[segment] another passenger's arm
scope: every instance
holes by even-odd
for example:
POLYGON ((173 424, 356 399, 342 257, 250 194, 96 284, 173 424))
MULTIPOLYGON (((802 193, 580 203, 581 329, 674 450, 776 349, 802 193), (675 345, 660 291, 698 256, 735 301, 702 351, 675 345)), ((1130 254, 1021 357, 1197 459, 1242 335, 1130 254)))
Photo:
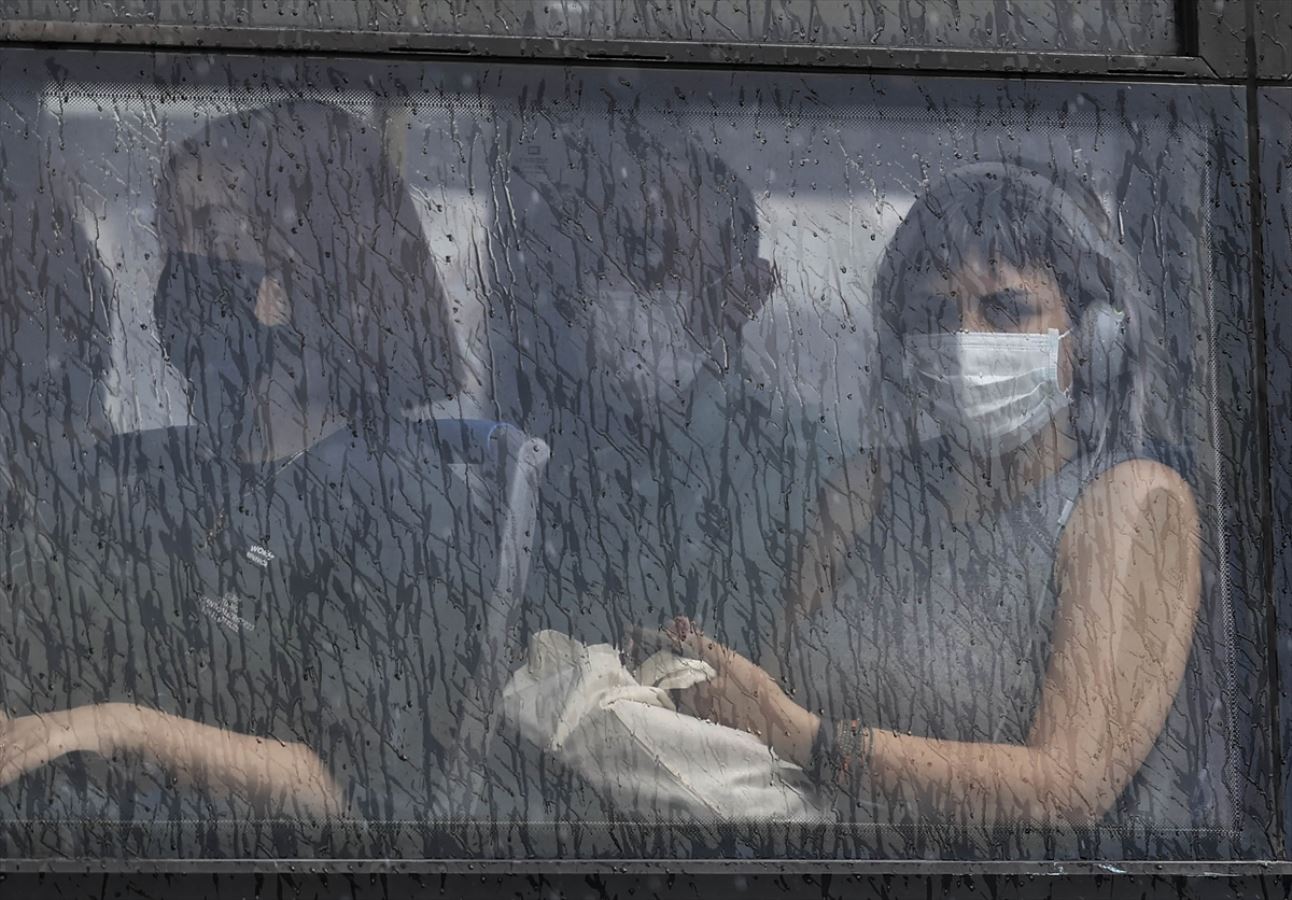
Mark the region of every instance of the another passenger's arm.
POLYGON ((319 757, 303 745, 242 734, 131 704, 107 703, 0 720, 0 784, 5 784, 64 755, 75 752, 89 752, 113 759, 126 755, 147 758, 188 779, 207 778, 254 795, 292 797, 310 809, 325 812, 336 808, 341 794, 319 757))

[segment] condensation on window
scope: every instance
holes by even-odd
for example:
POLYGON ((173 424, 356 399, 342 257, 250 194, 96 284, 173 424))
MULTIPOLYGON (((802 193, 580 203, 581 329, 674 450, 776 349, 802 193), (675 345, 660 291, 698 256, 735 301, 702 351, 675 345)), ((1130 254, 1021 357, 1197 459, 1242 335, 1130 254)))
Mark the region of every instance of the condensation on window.
POLYGON ((73 0, 6 0, 0 7, 13 18, 43 22, 185 25, 331 31, 417 33, 601 40, 751 43, 1049 51, 1178 55, 1181 29, 1174 0, 1100 0, 1075 4, 1066 0, 742 0, 452 0, 277 0, 149 3, 144 0, 108 0, 91 4, 73 0))
POLYGON ((0 828, 15 856, 139 857, 1212 858, 1250 854, 1247 781, 1253 593, 1233 524, 1252 497, 1234 395, 1246 393, 1247 285, 1218 262, 1246 252, 1234 149, 1245 146, 1242 92, 1231 87, 1098 85, 460 64, 333 62, 7 51, 1 59, 0 134, 8 199, 2 219, 4 542, 0 828))

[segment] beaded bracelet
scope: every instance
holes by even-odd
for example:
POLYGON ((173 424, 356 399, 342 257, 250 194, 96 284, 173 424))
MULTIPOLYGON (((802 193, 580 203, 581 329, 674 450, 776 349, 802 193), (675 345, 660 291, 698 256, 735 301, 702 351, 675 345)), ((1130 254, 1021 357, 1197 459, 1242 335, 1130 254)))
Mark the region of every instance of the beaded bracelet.
POLYGON ((861 771, 869 765, 873 742, 873 737, 869 729, 862 727, 858 720, 848 720, 833 722, 823 719, 813 741, 811 751, 811 770, 818 784, 828 779, 838 782, 847 779, 853 770, 861 771))
POLYGON ((847 778, 853 771, 860 772, 869 766, 873 740, 871 729, 862 727, 858 720, 836 722, 834 728, 838 735, 838 745, 842 753, 841 775, 847 778))

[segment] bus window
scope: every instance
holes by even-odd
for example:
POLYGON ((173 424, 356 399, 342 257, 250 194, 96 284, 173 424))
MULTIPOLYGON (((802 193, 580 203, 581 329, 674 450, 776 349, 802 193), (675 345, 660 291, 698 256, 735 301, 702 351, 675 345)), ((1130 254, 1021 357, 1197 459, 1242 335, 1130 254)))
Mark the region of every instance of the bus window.
POLYGON ((1249 288, 1224 265, 1247 252, 1241 209, 1221 185, 1244 176, 1244 94, 1231 86, 1041 82, 709 71, 60 52, 5 52, 0 142, 43 188, 9 253, 5 311, 49 310, 2 330, 22 337, 3 374, 8 448, 3 728, 21 740, 0 769, 3 835, 16 856, 477 859, 636 858, 1170 859, 1258 854, 1246 741, 1259 589, 1244 555, 1250 419, 1249 288), (77 289, 45 291, 33 274, 57 262, 77 289), (58 380, 60 350, 70 339, 85 376, 58 380), (56 421, 71 452, 41 452, 56 421))

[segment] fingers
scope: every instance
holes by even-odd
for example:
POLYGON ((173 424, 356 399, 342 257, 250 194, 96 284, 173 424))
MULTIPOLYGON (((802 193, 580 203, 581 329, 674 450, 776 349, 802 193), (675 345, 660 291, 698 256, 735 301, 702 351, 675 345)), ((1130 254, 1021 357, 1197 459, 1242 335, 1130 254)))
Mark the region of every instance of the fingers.
POLYGON ((716 712, 715 691, 711 683, 703 683, 677 691, 675 704, 680 712, 693 717, 710 721, 719 721, 716 712))
POLYGON ((707 636, 687 617, 679 616, 657 633, 634 628, 632 646, 639 647, 644 643, 665 641, 673 652, 707 662, 715 669, 715 676, 708 681, 675 693, 675 705, 679 711, 698 718, 748 732, 772 745, 776 744, 776 735, 787 735, 799 728, 793 713, 799 708, 770 674, 742 655, 707 636))
POLYGON ((733 650, 706 635, 695 623, 685 616, 676 616, 670 624, 659 630, 636 627, 630 629, 626 642, 633 650, 634 655, 629 657, 635 662, 659 650, 667 650, 676 654, 709 663, 719 674, 726 673, 739 680, 746 680, 757 677, 761 672, 758 667, 733 650))
POLYGON ((665 629, 665 633, 669 635, 674 644, 675 652, 707 662, 719 673, 725 673, 739 680, 745 680, 759 672, 756 666, 740 654, 704 633, 693 623, 683 617, 678 617, 670 627, 665 629))
POLYGON ((661 629, 649 628, 636 625, 629 628, 625 637, 626 644, 638 648, 642 653, 647 654, 667 649, 676 651, 684 642, 683 633, 678 630, 677 619, 673 622, 661 629))
POLYGON ((685 616, 680 615, 674 617, 673 621, 669 625, 665 627, 664 632, 675 640, 683 641, 687 640, 694 635, 698 635, 699 630, 691 620, 685 616))
POLYGON ((653 629, 636 626, 629 629, 624 640, 625 645, 624 658, 634 665, 639 664, 652 654, 663 650, 679 655, 708 662, 716 668, 720 668, 729 653, 722 645, 704 636, 696 626, 685 617, 679 616, 662 629, 653 629))
POLYGON ((709 658, 723 648, 718 644, 704 636, 698 627, 686 616, 677 616, 662 632, 671 643, 677 652, 707 661, 716 665, 715 661, 709 658))

